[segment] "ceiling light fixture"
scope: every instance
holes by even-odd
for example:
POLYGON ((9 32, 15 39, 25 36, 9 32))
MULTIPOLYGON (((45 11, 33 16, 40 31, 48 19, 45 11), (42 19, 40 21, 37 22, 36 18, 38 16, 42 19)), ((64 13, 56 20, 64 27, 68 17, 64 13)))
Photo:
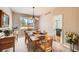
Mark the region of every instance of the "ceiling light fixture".
POLYGON ((39 20, 38 17, 35 17, 34 12, 35 7, 33 7, 33 15, 32 19, 35 20, 39 20))
POLYGON ((31 19, 35 19, 34 12, 34 8, 36 7, 33 7, 33 18, 31 19))

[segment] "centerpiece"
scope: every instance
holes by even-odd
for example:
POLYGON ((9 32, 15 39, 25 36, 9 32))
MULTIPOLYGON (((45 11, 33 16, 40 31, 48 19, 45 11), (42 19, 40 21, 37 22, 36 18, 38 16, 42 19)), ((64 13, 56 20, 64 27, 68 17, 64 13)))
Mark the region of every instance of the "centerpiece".
POLYGON ((71 52, 72 50, 74 53, 74 45, 77 44, 77 37, 78 37, 77 33, 73 32, 66 32, 66 40, 70 45, 71 52))

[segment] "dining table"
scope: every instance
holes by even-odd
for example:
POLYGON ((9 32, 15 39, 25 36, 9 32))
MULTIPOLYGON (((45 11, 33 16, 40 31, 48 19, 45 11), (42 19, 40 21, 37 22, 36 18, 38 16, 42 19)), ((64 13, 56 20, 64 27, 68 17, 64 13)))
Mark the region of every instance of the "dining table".
POLYGON ((52 51, 52 47, 53 37, 46 34, 35 34, 31 33, 30 35, 29 33, 30 39, 31 37, 32 43, 33 41, 36 47, 38 46, 38 49, 41 49, 41 52, 51 52, 52 51), (45 37, 45 39, 41 40, 40 37, 45 37))

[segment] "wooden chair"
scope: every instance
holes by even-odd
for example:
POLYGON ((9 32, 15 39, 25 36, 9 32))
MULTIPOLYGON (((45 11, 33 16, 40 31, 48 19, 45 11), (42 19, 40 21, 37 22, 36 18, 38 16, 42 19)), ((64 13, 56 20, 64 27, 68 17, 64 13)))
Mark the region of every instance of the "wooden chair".
POLYGON ((25 35, 25 44, 27 41, 27 43, 32 41, 30 37, 26 31, 24 31, 25 35))
POLYGON ((40 49, 36 51, 40 51, 39 50, 42 52, 52 52, 52 42, 53 38, 51 36, 50 40, 44 39, 46 38, 41 37, 41 39, 40 37, 38 42, 37 40, 38 49, 40 49))
POLYGON ((15 52, 15 36, 10 37, 0 38, 0 51, 5 50, 3 49, 7 49, 13 47, 13 52, 15 52))
POLYGON ((25 38, 25 44, 26 42, 28 37, 28 33, 25 31, 24 30, 25 38))
POLYGON ((25 44, 27 42, 28 53, 29 52, 33 52, 35 49, 35 44, 31 39, 27 32, 25 31, 24 30, 25 36, 25 44))
POLYGON ((18 36, 19 32, 18 31, 14 31, 13 34, 14 35, 16 40, 18 41, 18 36))

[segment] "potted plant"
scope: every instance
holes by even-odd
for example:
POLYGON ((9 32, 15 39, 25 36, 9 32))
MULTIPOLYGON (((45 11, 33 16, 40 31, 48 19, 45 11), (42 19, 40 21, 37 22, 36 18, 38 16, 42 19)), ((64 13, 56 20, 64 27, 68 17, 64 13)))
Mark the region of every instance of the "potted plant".
POLYGON ((77 33, 73 32, 66 32, 66 40, 70 45, 71 52, 72 50, 74 53, 74 45, 77 44, 77 33))
POLYGON ((8 30, 4 30, 5 36, 9 36, 10 35, 10 31, 8 30))

